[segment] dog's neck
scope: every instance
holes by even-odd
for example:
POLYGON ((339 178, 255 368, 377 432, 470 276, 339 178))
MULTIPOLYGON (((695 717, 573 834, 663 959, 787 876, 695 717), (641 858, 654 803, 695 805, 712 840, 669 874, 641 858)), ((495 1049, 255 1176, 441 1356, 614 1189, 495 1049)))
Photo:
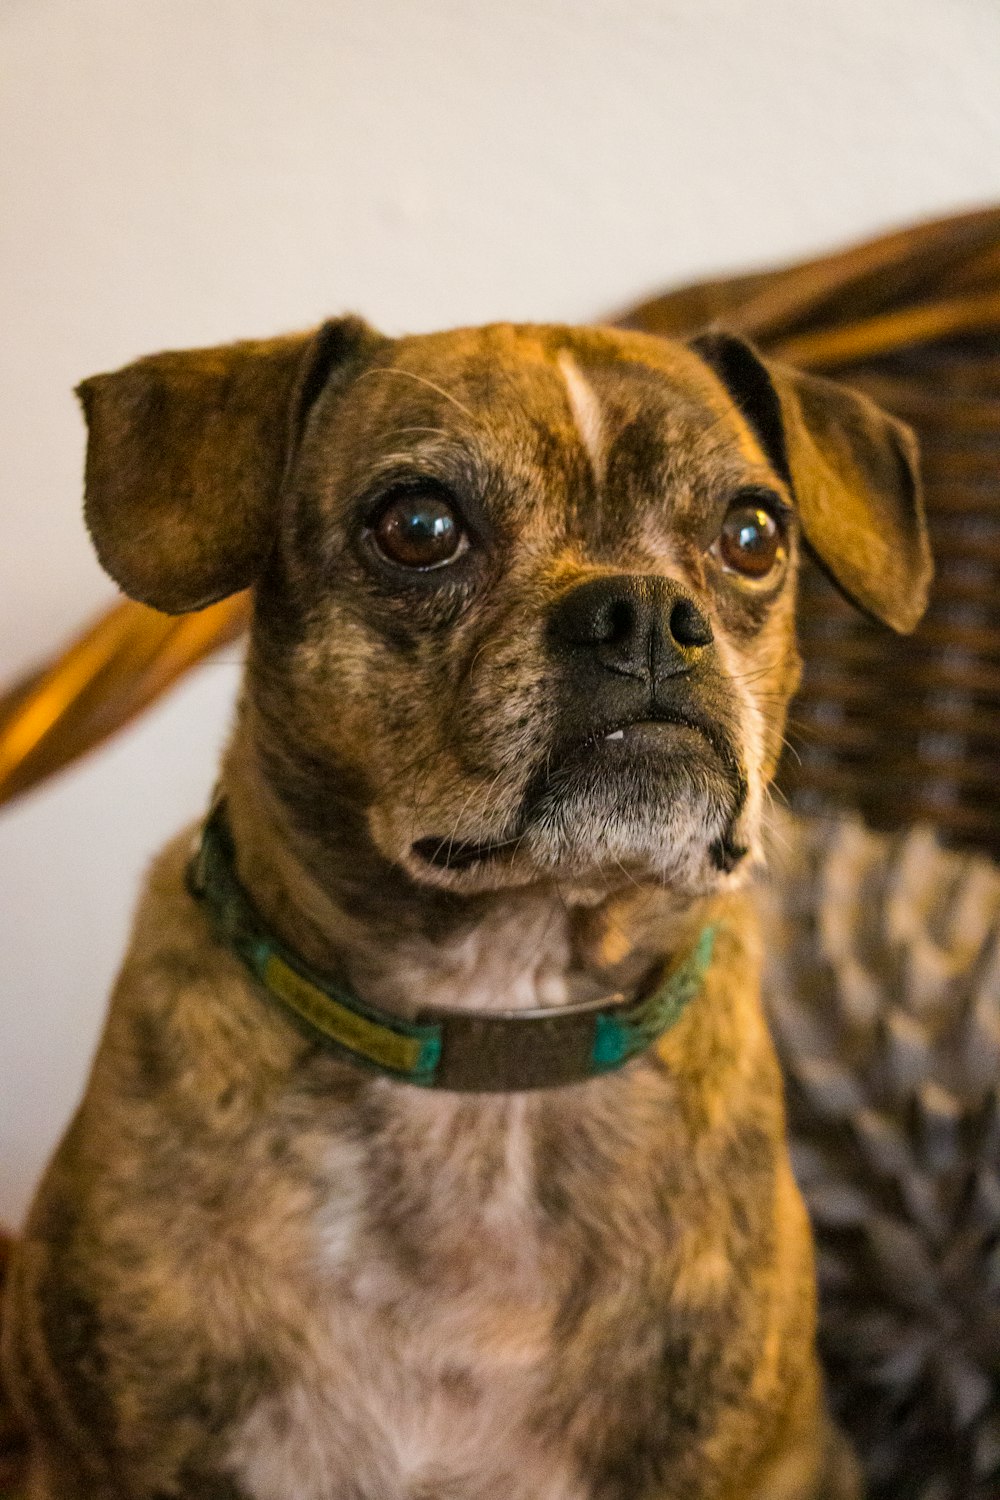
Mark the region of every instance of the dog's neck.
MULTIPOLYGON (((461 898, 397 878, 383 900, 354 901, 344 895, 348 883, 319 876, 285 809, 270 789, 247 740, 238 734, 224 762, 222 785, 235 846, 238 875, 262 917, 280 939, 316 970, 341 978, 373 1006, 409 1017, 429 1005, 490 1011, 524 1009, 581 1002, 638 986, 663 960, 693 942, 706 919, 707 903, 679 903, 655 881, 639 885, 631 879, 599 898, 570 898, 553 882, 461 898)), ((343 860, 353 869, 364 857, 352 859, 348 848, 343 860)))

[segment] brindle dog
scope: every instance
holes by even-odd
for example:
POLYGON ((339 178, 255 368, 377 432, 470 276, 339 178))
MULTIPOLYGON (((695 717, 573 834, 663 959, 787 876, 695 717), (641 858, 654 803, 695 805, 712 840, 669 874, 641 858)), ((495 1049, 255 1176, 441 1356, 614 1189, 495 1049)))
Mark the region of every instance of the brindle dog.
POLYGON ((860 1493, 854 1463, 826 1418, 814 1347, 814 1279, 808 1223, 788 1165, 779 1069, 762 1019, 757 928, 746 886, 799 665, 793 627, 796 570, 807 547, 856 603, 900 630, 912 630, 925 604, 930 564, 911 434, 861 396, 763 360, 742 340, 712 332, 688 346, 605 329, 498 326, 390 341, 349 317, 307 336, 151 357, 80 388, 90 430, 86 514, 101 561, 131 596, 176 613, 253 586, 254 608, 245 684, 221 778, 240 881, 271 928, 317 972, 339 976, 368 1004, 408 1017, 430 1002, 478 1011, 561 1006, 637 986, 713 921, 715 952, 700 990, 671 1030, 619 1070, 562 1087, 464 1094, 380 1077, 302 1032, 219 937, 185 881, 190 831, 155 863, 85 1097, 38 1193, 12 1278, 6 1368, 33 1436, 33 1499, 444 1500, 840 1500, 860 1493))

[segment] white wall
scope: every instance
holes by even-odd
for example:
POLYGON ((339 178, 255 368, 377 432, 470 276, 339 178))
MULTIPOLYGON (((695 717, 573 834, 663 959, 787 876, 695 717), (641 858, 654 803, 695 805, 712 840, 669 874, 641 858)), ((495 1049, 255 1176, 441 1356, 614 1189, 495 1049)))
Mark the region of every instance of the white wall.
MULTIPOLYGON (((391 331, 494 318, 586 319, 675 280, 796 257, 911 219, 1000 198, 1000 4, 994 0, 411 0, 0 0, 0 684, 46 652, 113 596, 90 554, 78 513, 83 430, 69 389, 82 376, 149 350, 305 326, 327 313, 353 307, 391 331)), ((14 1222, 81 1085, 143 862, 167 833, 203 803, 235 683, 235 666, 214 662, 116 746, 0 816, 0 1219, 14 1222)))

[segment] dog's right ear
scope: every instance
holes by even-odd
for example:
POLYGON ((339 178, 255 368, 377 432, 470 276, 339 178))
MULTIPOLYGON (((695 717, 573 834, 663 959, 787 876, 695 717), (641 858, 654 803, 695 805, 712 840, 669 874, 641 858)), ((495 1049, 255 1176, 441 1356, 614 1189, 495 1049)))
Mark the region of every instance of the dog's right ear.
POLYGON ((310 408, 336 371, 347 375, 381 339, 362 320, 350 317, 328 322, 310 334, 150 356, 113 373, 91 377, 77 388, 88 426, 84 513, 100 562, 128 595, 167 613, 196 610, 250 585, 263 569, 276 539, 281 489, 310 408))
POLYGON ((715 372, 759 438, 774 468, 791 487, 808 547, 845 595, 876 618, 902 633, 913 631, 924 611, 933 570, 913 432, 860 392, 763 357, 741 337, 714 329, 692 339, 692 347, 715 372))

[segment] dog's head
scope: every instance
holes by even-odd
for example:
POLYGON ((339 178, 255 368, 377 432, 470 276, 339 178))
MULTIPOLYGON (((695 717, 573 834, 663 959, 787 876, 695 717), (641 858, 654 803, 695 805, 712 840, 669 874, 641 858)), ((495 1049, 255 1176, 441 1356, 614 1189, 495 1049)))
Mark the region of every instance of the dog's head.
POLYGON ((415 883, 472 891, 551 878, 593 890, 609 880, 654 877, 690 896, 713 889, 756 843, 763 791, 779 757, 786 706, 799 676, 792 617, 799 556, 807 546, 854 602, 900 631, 913 629, 924 606, 931 568, 911 434, 861 395, 763 360, 741 339, 711 333, 687 345, 606 329, 495 326, 392 341, 347 318, 307 336, 151 357, 80 387, 88 422, 87 518, 101 561, 128 594, 169 612, 188 611, 253 584, 256 596, 243 724, 267 779, 320 864, 360 844, 415 883))

